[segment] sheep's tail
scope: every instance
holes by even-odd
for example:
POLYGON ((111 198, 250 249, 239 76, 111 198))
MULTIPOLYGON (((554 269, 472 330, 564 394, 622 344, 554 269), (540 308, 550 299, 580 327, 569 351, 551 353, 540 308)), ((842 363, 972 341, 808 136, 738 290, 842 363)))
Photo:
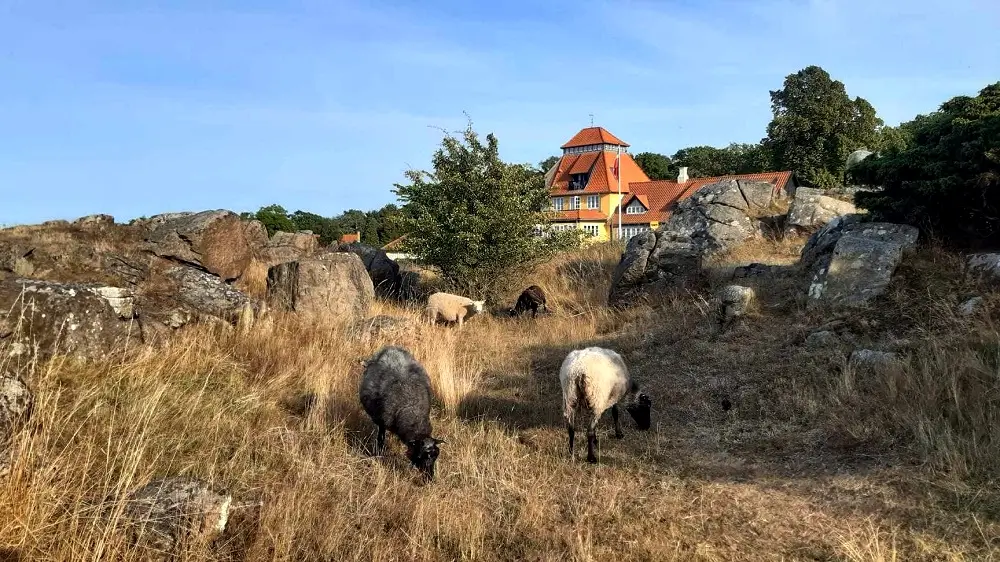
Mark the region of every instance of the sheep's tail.
POLYGON ((589 402, 587 390, 586 374, 582 373, 575 378, 575 382, 577 399, 577 409, 581 406, 591 409, 591 405, 589 402))

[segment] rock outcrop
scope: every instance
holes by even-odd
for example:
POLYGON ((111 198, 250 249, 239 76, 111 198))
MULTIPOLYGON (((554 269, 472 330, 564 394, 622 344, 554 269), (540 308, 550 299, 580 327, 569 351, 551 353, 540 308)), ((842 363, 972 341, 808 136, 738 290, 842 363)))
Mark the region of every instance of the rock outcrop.
POLYGON ((12 459, 12 450, 15 433, 23 428, 29 420, 33 409, 34 401, 34 396, 30 389, 24 381, 10 373, 0 371, 0 478, 9 472, 12 459))
POLYGON ((0 357, 28 357, 36 354, 43 358, 55 354, 64 354, 82 358, 104 357, 139 337, 138 327, 131 324, 134 313, 128 291, 119 288, 82 284, 66 284, 19 278, 0 280, 0 322, 7 327, 8 335, 0 339, 0 357))
POLYGON ((88 227, 113 225, 115 224, 115 220, 113 216, 105 214, 94 214, 78 218, 78 219, 73 222, 74 225, 79 226, 88 227))
POLYGON ((798 186, 786 220, 786 229, 793 233, 804 233, 811 232, 823 226, 835 218, 842 215, 855 214, 857 210, 853 204, 825 195, 824 190, 798 186))
POLYGON ((375 295, 373 284, 359 257, 351 253, 327 252, 314 257, 276 265, 269 269, 267 285, 268 303, 272 309, 293 311, 307 319, 341 319, 351 322, 356 322, 366 317, 375 295))
POLYGON ((730 250, 760 233, 760 218, 773 214, 771 209, 775 194, 773 185, 766 182, 735 180, 725 180, 701 188, 690 197, 680 202, 670 217, 660 229, 676 238, 688 239, 705 256, 730 250))
POLYGON ((978 277, 982 279, 1000 280, 1000 253, 979 253, 968 256, 967 261, 967 270, 970 275, 978 277))
POLYGON ((199 480, 180 477, 170 477, 153 481, 132 493, 126 504, 126 519, 133 541, 147 553, 165 557, 176 555, 181 547, 209 543, 223 534, 229 519, 232 496, 215 490, 199 480))
POLYGON ((365 267, 371 279, 377 294, 384 297, 395 298, 399 296, 402 288, 402 281, 399 266, 396 262, 387 256, 386 252, 381 249, 358 242, 340 244, 337 248, 337 252, 348 252, 358 255, 365 267))
POLYGON ((240 277, 255 256, 266 243, 266 233, 261 240, 260 228, 248 227, 234 212, 223 210, 215 210, 188 214, 159 215, 147 220, 144 224, 151 229, 147 237, 148 249, 157 256, 199 267, 227 281, 240 277))
POLYGON ((849 215, 835 219, 810 237, 801 254, 800 264, 809 276, 808 296, 810 307, 822 303, 838 307, 855 307, 865 305, 873 298, 883 293, 903 256, 904 251, 914 247, 918 237, 918 230, 913 226, 888 223, 862 222, 857 215, 849 215))
POLYGON ((266 262, 269 267, 275 265, 296 260, 314 255, 319 250, 319 236, 309 232, 303 231, 292 233, 279 231, 274 233, 268 242, 264 252, 266 262))

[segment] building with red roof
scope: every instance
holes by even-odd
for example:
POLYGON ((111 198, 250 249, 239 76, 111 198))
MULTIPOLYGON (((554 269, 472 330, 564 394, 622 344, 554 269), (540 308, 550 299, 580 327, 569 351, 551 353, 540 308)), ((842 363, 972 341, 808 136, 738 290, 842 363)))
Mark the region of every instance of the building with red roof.
POLYGON ((722 180, 733 179, 771 182, 776 192, 790 193, 794 188, 793 174, 789 171, 700 178, 687 178, 687 168, 681 168, 678 180, 651 181, 628 152, 629 145, 601 127, 591 127, 581 130, 562 146, 563 154, 560 159, 546 174, 546 186, 550 189, 551 219, 555 230, 582 229, 598 241, 619 237, 618 226, 620 212, 621 236, 627 239, 643 231, 654 230, 668 218, 677 202, 690 196, 702 187, 722 180))

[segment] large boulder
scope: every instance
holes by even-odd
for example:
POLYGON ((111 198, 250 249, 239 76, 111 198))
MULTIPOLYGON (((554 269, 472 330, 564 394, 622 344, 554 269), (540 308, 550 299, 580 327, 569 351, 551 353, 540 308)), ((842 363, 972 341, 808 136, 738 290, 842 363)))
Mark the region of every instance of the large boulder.
POLYGON ((314 255, 319 250, 319 236, 307 231, 302 231, 294 233, 278 231, 270 238, 264 251, 265 259, 269 267, 275 265, 296 260, 314 255))
POLYGON ((82 358, 104 357, 139 337, 138 332, 130 323, 134 312, 129 292, 119 288, 82 284, 67 284, 20 278, 11 278, 0 281, 0 325, 5 326, 6 337, 0 338, 0 358, 13 356, 30 357, 36 354, 43 358, 55 354, 64 354, 82 358))
POLYGON ((773 214, 771 208, 775 196, 773 185, 767 182, 735 180, 723 180, 700 189, 690 197, 681 201, 660 230, 688 240, 705 256, 730 250, 760 233, 760 218, 773 214))
POLYGON ((613 274, 609 297, 609 304, 616 307, 627 306, 651 290, 682 287, 696 279, 701 269, 702 254, 697 245, 687 238, 662 231, 641 233, 631 238, 613 274))
POLYGON ((337 252, 347 252, 359 255, 373 283, 377 294, 381 296, 394 298, 399 296, 402 283, 399 266, 395 261, 388 257, 384 250, 358 242, 340 244, 337 248, 337 252))
POLYGON ((905 252, 916 244, 919 232, 914 226, 887 223, 861 222, 854 215, 836 219, 814 234, 803 249, 800 261, 803 268, 809 275, 808 297, 810 307, 823 303, 837 307, 856 307, 865 305, 873 298, 884 292, 905 252))
POLYGON ((199 267, 226 280, 233 280, 241 275, 266 242, 266 238, 261 241, 259 229, 249 227, 234 213, 224 209, 188 214, 159 215, 148 220, 146 224, 153 227, 147 236, 148 249, 158 256, 199 267))
POLYGON ((273 266, 269 269, 267 285, 268 303, 274 309, 291 311, 310 319, 341 319, 350 322, 357 322, 366 317, 375 295, 373 284, 360 258, 352 253, 326 252, 311 258, 306 258, 273 266))
POLYGON ((220 278, 194 268, 182 266, 177 266, 166 270, 165 275, 175 283, 175 299, 196 317, 210 316, 219 318, 231 323, 235 322, 247 306, 252 306, 251 299, 244 293, 224 282, 220 278))
POLYGON ((823 190, 805 187, 797 187, 796 192, 786 220, 786 226, 789 231, 802 233, 811 232, 825 225, 838 216, 852 214, 858 212, 853 204, 825 195, 823 190))
POLYGON ((199 480, 181 477, 169 477, 153 481, 132 493, 126 500, 125 519, 132 539, 146 554, 161 557, 176 555, 186 546, 205 545, 219 537, 225 530, 229 519, 232 496, 224 492, 217 491, 199 480))

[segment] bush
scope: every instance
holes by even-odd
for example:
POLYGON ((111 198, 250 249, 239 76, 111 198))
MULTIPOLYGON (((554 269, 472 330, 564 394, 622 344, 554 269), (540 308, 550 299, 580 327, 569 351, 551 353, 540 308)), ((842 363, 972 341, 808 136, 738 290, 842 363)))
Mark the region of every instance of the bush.
POLYGON ((870 211, 873 219, 914 224, 949 245, 964 247, 995 247, 1000 245, 1000 82, 985 87, 976 97, 961 96, 944 103, 938 111, 928 116, 920 116, 907 126, 913 134, 909 146, 901 150, 893 150, 878 157, 869 157, 852 169, 852 174, 862 185, 881 186, 882 190, 857 193, 856 204, 870 211))

